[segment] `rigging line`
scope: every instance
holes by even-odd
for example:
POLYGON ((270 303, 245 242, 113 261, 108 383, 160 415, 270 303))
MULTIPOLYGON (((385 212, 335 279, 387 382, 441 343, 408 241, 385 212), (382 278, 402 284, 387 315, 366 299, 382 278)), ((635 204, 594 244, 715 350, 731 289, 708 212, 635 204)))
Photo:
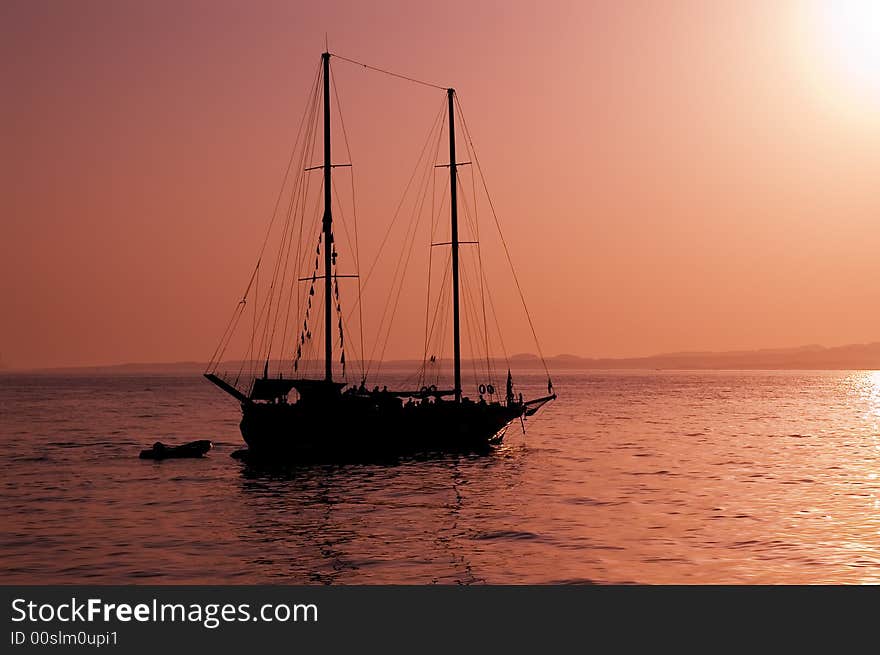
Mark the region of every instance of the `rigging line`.
MULTIPOLYGON (((423 355, 423 366, 427 365, 428 352, 429 348, 429 335, 428 324, 430 320, 433 252, 434 248, 430 246, 435 240, 435 235, 437 227, 439 223, 439 217, 445 204, 444 200, 449 183, 449 179, 447 175, 441 197, 440 208, 436 207, 436 169, 433 168, 431 178, 431 226, 429 234, 429 259, 426 301, 425 332, 425 347, 423 355)), ((435 148, 433 160, 436 161, 437 154, 439 151, 439 146, 443 133, 442 125, 438 135, 438 139, 435 148)))
MULTIPOLYGON (((290 336, 289 332, 290 314, 294 301, 295 291, 297 291, 297 279, 291 279, 288 293, 284 324, 281 338, 283 343, 288 342, 290 336)), ((294 208, 299 206, 300 200, 298 196, 291 200, 290 211, 294 216, 294 227, 299 219, 300 233, 302 230, 302 223, 304 219, 304 211, 302 220, 298 212, 294 212, 294 208)), ((298 271, 297 266, 301 250, 301 243, 298 243, 294 260, 294 269, 298 271)), ((301 183, 297 189, 300 193, 305 185, 302 181, 304 174, 299 178, 301 183)), ((299 296, 296 294, 297 310, 297 315, 299 312, 299 296)), ((289 247, 287 256, 289 261, 291 253, 293 249, 289 247)), ((285 277, 286 275, 287 263, 285 266, 285 277)), ((292 278, 300 277, 297 275, 292 278)))
MULTIPOLYGON (((431 293, 433 258, 433 248, 429 247, 426 300, 424 345, 422 366, 420 374, 424 377, 428 362, 428 341, 429 335, 428 330, 430 319, 431 293)), ((433 241, 434 223, 434 219, 436 199, 436 175, 432 175, 431 192, 431 224, 429 232, 430 238, 429 243, 433 241)))
MULTIPOLYGON (((222 362, 222 358, 228 344, 228 339, 225 339, 225 344, 221 343, 218 347, 218 353, 215 353, 215 357, 206 369, 204 373, 216 373, 218 372, 222 362)), ((241 313, 240 311, 235 311, 230 322, 227 326, 227 333, 230 329, 234 329, 237 324, 236 317, 240 317, 241 313)))
MULTIPOLYGON (((476 367, 478 359, 482 367, 483 352, 485 352, 485 362, 486 366, 485 371, 487 378, 485 382, 494 384, 495 381, 493 369, 491 365, 489 352, 485 343, 481 343, 481 338, 485 333, 485 329, 480 330, 481 324, 479 307, 475 295, 475 291, 469 287, 465 289, 466 297, 470 304, 469 308, 472 313, 471 319, 473 322, 474 329, 475 359, 474 366, 476 367), (481 351, 479 347, 486 347, 486 351, 481 351)), ((481 272, 477 266, 475 261, 471 258, 471 266, 467 271, 467 275, 469 279, 471 274, 479 277, 481 272)))
MULTIPOLYGON (((323 365, 319 356, 323 349, 323 330, 320 329, 315 332, 310 329, 311 334, 311 338, 307 337, 305 341, 306 348, 304 350, 305 369, 307 373, 316 373, 323 365)), ((319 326, 324 324, 324 303, 315 303, 318 305, 314 325, 319 326)))
MULTIPOLYGON (((338 338, 339 348, 342 358, 344 358, 346 351, 344 343, 344 335, 346 331, 341 309, 334 312, 334 317, 338 318, 338 330, 333 330, 338 338)), ((342 302, 341 297, 342 294, 339 288, 339 281, 337 277, 334 281, 335 297, 334 307, 341 307, 342 302)), ((346 370, 347 366, 342 366, 341 360, 336 360, 342 368, 342 379, 347 380, 346 370)), ((333 271, 338 274, 338 268, 334 265, 333 271)), ((336 341, 336 337, 334 337, 334 344, 336 341)), ((351 348, 348 352, 351 353, 351 348)))
MULTIPOLYGON (((364 349, 364 338, 361 284, 360 275, 361 271, 360 266, 357 211, 357 205, 354 178, 354 165, 350 169, 350 181, 352 197, 352 205, 354 240, 355 261, 356 271, 358 275, 357 281, 358 293, 358 310, 359 338, 362 354, 364 349)), ((336 100, 337 112, 339 116, 347 152, 349 163, 353 161, 347 130, 342 111, 342 107, 335 81, 335 77, 331 77, 331 82, 336 100)), ((365 362, 360 361, 362 378, 363 378, 365 362)))
POLYGON ((447 196, 447 191, 449 188, 449 180, 447 175, 440 198, 440 204, 437 208, 431 235, 431 243, 435 242, 437 238, 437 234, 441 221, 441 217, 445 208, 445 203, 447 196))
POLYGON ((281 239, 270 285, 266 319, 263 329, 263 335, 260 347, 260 359, 268 361, 271 355, 280 314, 287 269, 292 242, 293 225, 290 219, 290 211, 286 216, 281 235, 281 239), (277 289, 278 305, 276 309, 274 303, 277 289))
POLYGON ((426 86, 446 91, 447 87, 421 80, 380 68, 352 59, 343 56, 335 53, 330 53, 332 57, 334 57, 352 64, 361 66, 368 69, 391 76, 426 86))
MULTIPOLYGON (((424 342, 422 369, 426 369, 428 358, 428 329, 430 318, 430 306, 432 274, 433 248, 429 248, 427 282, 425 321, 424 342)), ((432 186, 432 217, 433 215, 433 195, 434 191, 432 186)))
MULTIPOLYGON (((465 216, 476 238, 477 254, 477 260, 474 264, 476 270, 475 271, 480 282, 480 297, 482 309, 486 360, 486 370, 487 374, 491 379, 493 371, 490 362, 489 349, 488 326, 486 321, 485 300, 483 282, 483 278, 481 274, 483 268, 481 254, 481 246, 479 238, 479 227, 477 217, 477 199, 474 192, 474 208, 472 216, 466 198, 466 194, 461 182, 458 178, 456 182, 460 187, 462 203, 464 210, 465 216)), ((469 156, 471 154, 466 144, 469 156)), ((490 383, 495 381, 490 379, 490 383)))
MULTIPOLYGON (((416 187, 421 187, 425 169, 423 161, 428 153, 428 149, 438 125, 442 126, 442 119, 445 114, 445 106, 442 106, 434 120, 415 165, 412 173, 396 209, 391 222, 381 244, 375 260, 368 273, 364 285, 368 284, 384 247, 407 199, 413 182, 421 169, 422 176, 416 187)), ((366 373, 369 374, 373 364, 372 357, 381 339, 384 323, 391 297, 389 295, 376 335, 376 339, 366 365, 366 373)), ((409 236, 409 231, 415 216, 411 215, 410 224, 407 228, 404 240, 404 248, 409 236)), ((398 271, 402 257, 398 261, 393 278, 396 281, 398 271)), ((416 203, 420 194, 416 190, 416 203)), ((393 281, 392 286, 392 294, 394 285, 393 281)))
MULTIPOLYGON (((316 242, 318 247, 323 247, 323 232, 319 230, 323 214, 322 203, 322 199, 324 183, 322 179, 318 186, 318 192, 314 200, 314 206, 311 213, 312 217, 308 231, 309 234, 318 234, 318 238, 316 242)), ((311 257, 317 257, 320 253, 310 247, 307 249, 303 249, 299 270, 302 274, 308 271, 319 277, 316 271, 318 267, 314 266, 306 267, 306 264, 311 261, 311 257)))
MULTIPOLYGON (((429 247, 426 301, 425 322, 425 332, 423 356, 422 370, 423 374, 426 369, 428 361, 429 335, 429 330, 431 299, 432 274, 433 264, 433 248, 429 247)), ((436 202, 436 175, 432 175, 431 192, 431 214, 430 239, 429 243, 433 241, 435 208, 436 202)))
MULTIPOLYGON (((308 242, 310 247, 303 249, 301 265, 299 270, 303 280, 311 280, 310 286, 298 285, 301 290, 300 296, 305 302, 307 308, 299 313, 299 320, 308 322, 308 326, 320 327, 324 320, 316 322, 316 315, 323 316, 324 303, 318 298, 326 292, 323 284, 324 274, 320 272, 322 250, 325 246, 324 234, 320 227, 324 211, 323 206, 323 195, 324 183, 322 175, 314 200, 314 206, 311 211, 311 220, 306 233, 318 237, 308 242)), ((309 347, 318 339, 308 340, 309 347)), ((305 334, 306 328, 301 333, 305 334)))
MULTIPOLYGON (((288 165, 284 175, 281 188, 277 197, 271 221, 260 252, 260 258, 263 255, 277 212, 278 207, 288 178, 292 163, 296 150, 308 110, 308 102, 307 107, 300 122, 294 147, 289 158, 288 165)), ((318 65, 312 89, 311 94, 315 94, 320 80, 322 66, 318 65)))
POLYGON ((243 303, 240 301, 237 305, 227 325, 220 342, 214 352, 208 366, 205 371, 206 373, 211 372, 215 369, 215 365, 219 365, 222 354, 225 350, 224 344, 228 342, 228 336, 235 320, 235 318, 241 314, 243 303))
MULTIPOLYGON (((236 378, 236 384, 244 370, 244 368, 246 363, 250 358, 253 347, 254 336, 256 332, 256 321, 257 307, 259 300, 259 266, 256 271, 256 276, 254 294, 255 294, 254 307, 254 324, 251 335, 250 344, 244 360, 242 360, 239 372, 236 378)), ((249 367, 249 376, 252 372, 252 367, 249 367)))
MULTIPOLYGON (((300 209, 302 219, 300 223, 300 230, 297 248, 298 254, 296 269, 299 273, 304 273, 306 260, 311 254, 311 245, 306 250, 304 237, 306 216, 310 215, 313 217, 307 232, 312 235, 317 228, 321 213, 320 204, 324 181, 321 175, 318 192, 315 199, 315 205, 313 211, 309 215, 308 198, 312 183, 311 176, 306 176, 304 193, 301 200, 300 209)), ((312 160, 317 140, 317 121, 313 115, 313 126, 311 146, 308 153, 304 153, 303 162, 312 160)), ((302 317, 302 301, 304 297, 304 292, 297 295, 297 317, 302 317)), ((317 92, 316 90, 315 113, 317 112, 317 92)), ((321 238, 319 234, 318 244, 321 238)))
MULTIPOLYGON (((288 204, 287 221, 293 220, 290 230, 290 238, 284 268, 283 276, 286 280, 289 260, 292 252, 293 231, 299 221, 299 237, 294 258, 294 269, 298 270, 302 248, 302 232, 305 219, 305 206, 310 178, 303 170, 308 156, 314 151, 316 129, 314 118, 317 105, 317 89, 312 99, 312 106, 309 122, 309 129, 301 150, 298 169, 299 173, 288 204)), ((284 316, 284 327, 281 333, 282 342, 288 340, 288 327, 290 323, 290 313, 296 296, 297 315, 299 315, 300 300, 299 295, 294 296, 297 286, 296 281, 291 278, 287 299, 287 310, 284 316)), ((274 342, 274 327, 273 329, 273 344, 274 342)), ((283 296, 283 285, 281 293, 283 296)))
MULTIPOLYGON (((337 190, 334 185, 333 190, 334 196, 339 209, 339 213, 342 225, 347 239, 351 242, 352 240, 348 228, 347 221, 346 221, 342 203, 337 190)), ((341 310, 339 313, 340 318, 343 318, 341 310)), ((344 320, 344 324, 348 325, 348 321, 344 320)), ((334 264, 334 270, 338 270, 334 264)), ((362 321, 360 325, 362 331, 362 321)), ((360 371, 363 375, 363 370, 360 371)), ((356 261, 356 267, 357 265, 357 259, 356 261)))
POLYGON ((296 210, 301 218, 299 238, 297 242, 297 271, 301 270, 305 255, 302 250, 303 244, 303 234, 305 217, 307 213, 309 196, 312 185, 312 176, 306 175, 303 170, 307 161, 311 161, 316 146, 318 126, 317 113, 320 103, 319 83, 314 92, 308 126, 308 135, 301 154, 299 170, 303 180, 302 188, 296 210))
MULTIPOLYGON (((416 197, 414 209, 417 228, 423 214, 427 197, 429 182, 433 193, 436 176, 434 167, 428 166, 424 171, 416 189, 416 197)), ((437 131, 437 137, 430 158, 426 158, 425 165, 429 165, 431 161, 436 161, 443 135, 443 127, 445 123, 445 107, 437 131)), ((397 312, 397 306, 403 287, 403 278, 401 278, 401 285, 397 292, 397 296, 392 314, 392 321, 389 321, 388 329, 379 359, 379 368, 390 338, 393 318, 397 312)), ((408 258, 412 256, 416 233, 414 229, 409 251, 408 258)), ((434 221, 434 214, 432 208, 430 219, 434 221)), ((433 208, 434 199, 432 194, 431 202, 433 208)), ((408 262, 404 269, 404 276, 408 266, 408 262)), ((430 303, 430 295, 425 302, 430 303)))
MULTIPOLYGON (((429 335, 428 326, 431 321, 431 288, 434 259, 434 248, 428 247, 428 288, 425 297, 425 344, 422 359, 422 371, 426 371, 428 364, 429 335)), ((431 177, 431 228, 429 232, 429 244, 434 242, 434 233, 436 230, 437 219, 435 217, 437 214, 437 177, 435 168, 435 173, 431 177)), ((442 127, 438 136, 437 150, 439 150, 439 143, 440 139, 443 135, 442 127)))
MULTIPOLYGON (((318 122, 316 118, 321 95, 319 90, 320 80, 314 92, 309 123, 309 135, 302 150, 299 165, 300 176, 297 196, 292 203, 292 210, 295 214, 295 219, 299 224, 296 252, 294 259, 294 271, 298 272, 302 270, 304 255, 303 251, 304 243, 303 239, 308 205, 308 200, 313 178, 304 171, 307 162, 312 161, 317 139, 318 122)), ((296 314, 298 318, 301 314, 302 302, 301 294, 297 293, 298 287, 296 279, 300 275, 293 275, 291 281, 287 313, 285 319, 285 326, 289 321, 289 315, 293 304, 292 299, 296 297, 296 314)), ((286 327, 281 338, 288 339, 286 327)))
POLYGON ((452 302, 451 263, 451 248, 447 260, 447 272, 450 274, 445 278, 449 280, 448 293, 443 294, 443 303, 442 310, 440 314, 440 328, 436 338, 439 344, 439 353, 438 366, 435 372, 435 381, 438 385, 444 372, 443 365, 443 358, 445 354, 445 347, 449 345, 443 335, 449 334, 448 327, 451 319, 450 316, 451 312, 449 309, 452 302))
POLYGON ((406 199, 409 189, 419 170, 422 158, 431 140, 438 123, 445 116, 446 106, 445 100, 441 109, 435 117, 432 123, 421 152, 400 200, 387 230, 380 245, 374 260, 364 279, 363 286, 365 288, 369 282, 389 237, 392 232, 395 223, 400 214, 400 211, 406 199))
POLYGON ((494 301, 485 271, 481 271, 487 291, 487 295, 489 299, 490 307, 495 323, 496 332, 499 338, 499 342, 501 346, 503 355, 508 369, 510 368, 510 361, 508 351, 504 342, 501 330, 499 317, 495 308, 494 301))
POLYGON ((520 283, 513 264, 507 244, 502 232, 499 219, 489 192, 483 171, 478 159, 475 147, 462 110, 458 95, 455 93, 455 100, 467 140, 470 144, 470 149, 480 176, 481 182, 489 204, 504 250, 510 268, 532 333, 535 344, 546 373, 550 378, 550 372, 528 309, 520 283))
POLYGON ((468 302, 470 298, 469 288, 467 285, 467 276, 466 267, 462 267, 461 273, 462 285, 465 291, 463 300, 465 324, 465 332, 467 337, 470 355, 470 362, 475 386, 479 387, 479 377, 476 364, 478 358, 476 349, 473 340, 473 326, 471 322, 473 309, 468 302))
POLYGON ((480 305, 483 315, 483 339, 486 345, 486 369, 489 373, 490 381, 494 381, 495 376, 495 372, 492 366, 490 354, 491 347, 491 343, 489 339, 489 319, 486 313, 486 289, 483 283, 483 258, 480 252, 480 246, 477 244, 477 258, 479 266, 480 288, 480 305))
MULTIPOLYGON (((357 344, 353 343, 346 344, 346 353, 349 353, 356 358, 361 358, 363 354, 357 351, 357 344)), ((351 324, 342 317, 343 323, 344 333, 349 333, 351 324)), ((348 367, 348 365, 354 363, 347 360, 346 363, 348 367)))
POLYGON ((241 303, 240 301, 236 306, 236 307, 227 324, 219 342, 214 351, 205 370, 205 373, 214 372, 215 366, 215 359, 218 366, 219 364, 219 359, 218 355, 223 349, 224 344, 227 340, 230 328, 234 322, 235 316, 239 314, 241 303))
MULTIPOLYGON (((315 118, 318 102, 318 85, 316 85, 313 95, 311 111, 308 125, 309 131, 302 150, 299 168, 301 172, 301 192, 294 209, 299 220, 299 230, 294 267, 297 272, 302 271, 303 261, 303 237, 307 212, 309 192, 311 185, 311 176, 307 175, 303 171, 306 161, 310 161, 314 153, 317 129, 317 122, 315 118)), ((290 295, 296 299, 296 316, 301 317, 302 299, 301 294, 295 292, 296 284, 292 281, 290 295)), ((289 305, 288 312, 292 309, 289 305)))
POLYGON ((339 210, 340 221, 342 224, 343 228, 346 238, 350 243, 352 240, 351 235, 348 229, 347 223, 342 203, 337 190, 335 186, 332 186, 333 194, 336 201, 337 206, 339 210))
MULTIPOLYGON (((480 285, 481 289, 485 289, 485 294, 489 299, 489 303, 492 315, 495 322, 495 328, 496 332, 503 356, 508 368, 510 368, 510 360, 508 355, 507 348, 504 343, 504 336, 501 332, 501 324, 495 306, 495 302, 492 295, 492 288, 489 283, 489 279, 485 269, 480 262, 478 273, 480 278, 480 285)), ((482 263, 481 252, 481 243, 477 243, 477 248, 478 258, 479 256, 482 263)), ((488 316, 485 320, 487 334, 486 338, 487 344, 489 344, 488 331, 488 316)), ((490 372, 494 377, 494 372, 490 368, 490 372)), ((485 302, 485 295, 482 300, 485 302)))
POLYGON ((488 279, 485 271, 480 271, 487 291, 486 295, 489 301, 489 309, 494 322, 495 332, 498 338, 498 341, 501 348, 501 352, 508 369, 510 368, 510 362, 509 353, 504 340, 501 328, 499 316, 495 306, 494 299, 488 279))
POLYGON ((471 214, 469 205, 466 199, 466 193, 459 179, 457 181, 457 187, 461 193, 460 197, 465 219, 474 239, 478 240, 477 232, 473 216, 471 214))
POLYGON ((442 361, 444 349, 444 341, 443 336, 446 332, 446 327, 448 320, 448 304, 451 293, 446 293, 447 285, 451 272, 451 249, 446 258, 437 298, 431 325, 429 339, 429 348, 436 357, 436 366, 432 367, 434 375, 434 382, 438 382, 442 368, 442 361))
POLYGON ((389 296, 380 326, 379 338, 381 338, 381 330, 389 305, 391 308, 391 313, 388 321, 387 328, 377 364, 376 375, 378 376, 382 366, 382 361, 386 350, 403 287, 406 279, 406 274, 414 248, 418 227, 421 221, 424 206, 425 190, 427 186, 428 173, 426 170, 419 183, 418 189, 422 189, 416 196, 413 212, 404 240, 405 257, 400 258, 396 267, 392 285, 393 305, 392 304, 392 296, 389 296), (393 290, 397 279, 398 270, 400 273, 399 283, 395 294, 393 290), (399 268, 403 264, 402 270, 399 268))
MULTIPOLYGON (((301 219, 297 250, 297 254, 296 271, 302 272, 307 252, 304 249, 305 242, 304 239, 305 223, 308 210, 309 192, 311 188, 311 176, 305 176, 305 189, 300 202, 299 211, 301 215, 301 219)), ((306 160, 311 161, 313 156, 315 147, 317 130, 317 122, 315 116, 317 111, 318 101, 318 92, 316 88, 313 109, 313 114, 310 119, 311 137, 308 148, 308 152, 303 153, 303 168, 306 160)), ((297 317, 302 317, 302 301, 301 294, 297 294, 297 317)))
MULTIPOLYGON (((440 306, 443 299, 443 292, 451 267, 450 261, 451 257, 451 250, 446 259, 446 265, 442 268, 443 274, 440 283, 436 306, 435 304, 433 315, 430 315, 431 297, 428 295, 427 303, 428 307, 427 312, 429 315, 426 319, 426 338, 425 351, 423 359, 423 367, 426 380, 429 360, 428 353, 432 350, 437 351, 439 346, 433 348, 436 333, 435 329, 440 312, 440 306)), ((434 355, 437 353, 430 353, 434 355)))
MULTIPOLYGON (((269 357, 271 344, 268 340, 269 326, 272 319, 274 306, 273 304, 274 292, 267 295, 258 314, 257 329, 261 334, 260 340, 253 354, 256 363, 263 363, 269 357)), ((275 311, 276 318, 279 311, 275 311)))
MULTIPOLYGON (((257 325, 260 325, 262 334, 260 340, 258 350, 253 351, 253 356, 261 361, 268 358, 271 351, 272 342, 267 343, 273 307, 272 302, 275 296, 275 288, 278 281, 278 275, 283 257, 285 245, 288 241, 288 234, 291 230, 290 219, 290 213, 288 210, 278 251, 278 255, 273 268, 268 295, 263 308, 259 308, 259 320, 255 321, 254 332, 254 338, 256 335, 257 325)), ((277 217, 277 209, 287 184, 291 165, 296 149, 291 157, 281 190, 276 205, 273 220, 277 217)), ((315 98, 317 94, 317 82, 314 88, 310 111, 308 126, 312 125, 315 107, 315 98)), ((306 141, 308 140, 310 130, 307 128, 306 141)), ((303 122, 299 128, 301 136, 303 122)), ((273 325, 273 339, 274 337, 274 323, 273 325)), ((275 324, 277 322, 277 313, 275 324)), ((297 146, 299 141, 298 137, 297 146)))
MULTIPOLYGON (((479 205, 476 192, 476 176, 471 166, 472 191, 474 202, 474 214, 475 234, 477 242, 477 261, 479 270, 480 286, 480 296, 483 320, 487 367, 489 374, 490 380, 495 377, 490 362, 490 347, 489 330, 487 317, 485 297, 486 291, 484 283, 484 269, 482 259, 482 245, 480 241, 478 206, 479 205)), ((466 139, 465 144, 468 155, 468 160, 472 159, 472 154, 468 143, 466 139)))
MULTIPOLYGON (((258 259, 255 269, 242 300, 246 299, 255 275, 259 267, 277 214, 277 210, 289 175, 293 159, 297 150, 305 121, 308 112, 309 102, 308 100, 299 125, 294 143, 282 181, 281 188, 277 197, 268 229, 262 245, 259 252, 258 259)), ((321 66, 316 66, 316 72, 310 95, 314 95, 316 91, 320 77, 321 66)))
MULTIPOLYGON (((414 214, 411 223, 413 227, 409 247, 400 280, 392 311, 377 368, 377 376, 381 369, 382 361, 390 335, 406 276, 406 272, 413 252, 418 228, 425 209, 430 180, 433 175, 433 166, 426 169, 418 185, 415 199, 414 214)), ((435 158, 439 143, 439 137, 435 151, 435 158)))
MULTIPOLYGON (((295 221, 291 221, 290 213, 285 223, 285 230, 283 234, 282 243, 279 253, 279 263, 283 257, 284 264, 280 271, 280 287, 277 292, 277 307, 275 310, 271 333, 268 340, 268 346, 265 359, 269 359, 275 344, 276 335, 279 321, 281 317, 282 307, 284 303, 285 289, 287 282, 287 271, 289 267, 293 238, 293 231, 295 227, 295 221)), ((286 333, 289 311, 285 313, 284 327, 282 333, 286 333)), ((273 280, 273 296, 275 291, 276 280, 273 280)), ((268 328, 268 317, 267 315, 267 330, 268 328)), ((293 284, 289 285, 293 288, 293 284)))
POLYGON ((312 338, 309 324, 314 321, 315 317, 318 317, 320 325, 323 307, 323 303, 316 303, 315 308, 315 316, 310 316, 310 320, 303 319, 298 339, 298 343, 301 349, 298 365, 300 375, 306 377, 312 365, 316 339, 312 338))
POLYGON ((227 329, 224 333, 212 357, 208 370, 210 370, 210 366, 215 364, 219 365, 222 354, 225 350, 234 333, 235 328, 227 335, 229 328, 237 313, 243 312, 243 306, 246 305, 246 299, 258 270, 260 265, 259 259, 249 281, 241 300, 237 304, 229 323, 227 325, 227 329), (226 346, 223 346, 224 340, 226 341, 226 346), (217 355, 218 349, 221 354, 217 355))
MULTIPOLYGON (((482 351, 479 349, 481 333, 478 305, 474 297, 474 293, 470 286, 465 286, 463 295, 465 300, 465 309, 468 314, 468 321, 469 329, 473 330, 473 335, 469 335, 469 339, 473 339, 472 353, 474 360, 473 365, 476 370, 477 361, 482 360, 482 351)), ((462 268, 465 284, 470 284, 470 278, 472 271, 475 276, 479 276, 479 271, 476 267, 472 259, 469 267, 466 263, 462 268)), ((488 364, 488 354, 486 358, 487 366, 485 370, 486 376, 491 378, 491 368, 488 364)), ((490 379, 486 382, 495 382, 490 379)))
MULTIPOLYGON (((252 335, 252 340, 255 339, 258 330, 262 332, 262 337, 260 341, 258 349, 253 349, 252 355, 254 359, 252 366, 258 363, 262 363, 265 358, 264 356, 268 326, 272 313, 272 300, 275 293, 270 293, 264 300, 261 307, 257 298, 255 301, 255 323, 252 335)), ((251 374, 255 373, 251 368, 251 374)), ((259 275, 256 280, 259 282, 259 275)))
MULTIPOLYGON (((434 243, 437 239, 438 229, 440 225, 444 207, 446 200, 451 194, 446 193, 449 189, 450 179, 450 175, 444 175, 443 186, 440 196, 440 205, 434 214, 434 202, 435 198, 432 194, 432 210, 431 243, 434 243)), ((446 133, 448 120, 446 120, 448 107, 444 106, 443 110, 444 112, 443 119, 438 136, 438 141, 435 147, 435 152, 433 160, 436 163, 439 151, 440 142, 446 133)), ((436 188, 436 175, 439 169, 435 166, 433 170, 432 179, 432 193, 436 188)))
POLYGON ((218 355, 213 365, 214 373, 218 370, 222 363, 225 353, 231 342, 240 322, 242 316, 244 315, 246 307, 245 303, 240 303, 237 309, 233 314, 233 318, 228 335, 220 350, 218 355))
MULTIPOLYGON (((292 195, 288 210, 288 222, 292 221, 290 231, 291 235, 288 246, 285 263, 284 271, 282 275, 282 288, 279 294, 279 306, 283 301, 284 295, 284 282, 287 278, 287 271, 292 253, 293 233, 297 223, 297 216, 294 212, 294 208, 298 202, 298 197, 292 195)), ((283 343, 287 339, 291 307, 293 303, 293 293, 297 285, 291 280, 286 298, 286 309, 284 315, 284 321, 281 336, 282 344, 281 348, 283 358, 283 343)), ((270 350, 274 342, 274 336, 278 318, 280 314, 280 306, 279 312, 276 316, 276 323, 273 329, 272 343, 270 345, 270 350)), ((294 191, 298 194, 301 190, 302 186, 300 183, 294 191)), ((294 255, 294 267, 296 258, 294 255)), ((301 175, 299 181, 303 180, 301 175)))
POLYGON ((442 345, 443 341, 443 336, 446 332, 446 324, 447 304, 449 300, 447 291, 446 287, 452 267, 452 253, 450 252, 446 257, 446 266, 443 267, 443 277, 440 281, 440 290, 437 296, 437 304, 434 309, 434 317, 431 321, 431 333, 430 338, 434 340, 438 345, 442 345), (441 324, 437 325, 438 317, 441 324))
POLYGON ((265 320, 259 354, 261 360, 269 360, 273 348, 282 306, 290 255, 292 247, 294 222, 291 221, 291 212, 288 211, 282 232, 269 291, 265 320), (276 294, 278 299, 276 308, 275 302, 276 294))
POLYGON ((443 292, 446 286, 450 271, 451 265, 450 266, 451 252, 447 257, 447 266, 444 267, 444 272, 440 284, 440 290, 438 294, 438 297, 430 327, 428 342, 428 348, 430 348, 431 340, 440 332, 434 332, 438 317, 442 315, 440 311, 440 306, 445 297, 443 292))

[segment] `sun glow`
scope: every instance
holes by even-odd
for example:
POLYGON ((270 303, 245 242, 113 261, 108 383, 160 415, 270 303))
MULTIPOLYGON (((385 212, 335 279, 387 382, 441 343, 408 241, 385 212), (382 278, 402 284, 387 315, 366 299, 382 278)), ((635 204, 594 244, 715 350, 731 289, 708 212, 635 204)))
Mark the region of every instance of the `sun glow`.
POLYGON ((842 76, 860 92, 867 92, 880 101, 880 0, 818 0, 816 16, 821 38, 825 43, 825 47, 830 51, 833 65, 839 69, 842 76))

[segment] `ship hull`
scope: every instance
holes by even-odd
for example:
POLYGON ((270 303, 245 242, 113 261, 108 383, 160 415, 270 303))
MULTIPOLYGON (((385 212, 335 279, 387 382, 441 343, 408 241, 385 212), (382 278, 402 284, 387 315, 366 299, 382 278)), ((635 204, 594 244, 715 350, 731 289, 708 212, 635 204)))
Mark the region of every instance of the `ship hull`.
POLYGON ((241 433, 252 454, 258 456, 280 456, 291 459, 340 461, 368 457, 383 457, 434 451, 482 451, 501 443, 508 426, 523 414, 522 407, 469 402, 426 402, 401 405, 399 401, 351 396, 341 396, 325 403, 247 403, 242 406, 241 433))

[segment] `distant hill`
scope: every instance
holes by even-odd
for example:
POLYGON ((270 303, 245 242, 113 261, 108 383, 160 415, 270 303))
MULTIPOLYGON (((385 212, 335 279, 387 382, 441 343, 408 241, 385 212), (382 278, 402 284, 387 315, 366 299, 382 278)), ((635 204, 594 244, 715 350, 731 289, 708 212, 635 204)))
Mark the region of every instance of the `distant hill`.
POLYGON ((714 369, 819 370, 880 369, 880 342, 865 344, 855 344, 830 348, 814 345, 784 349, 763 349, 747 351, 707 352, 683 352, 662 354, 639 358, 581 358, 568 355, 552 358, 549 362, 552 368, 615 369, 714 369))
MULTIPOLYGON (((571 369, 694 369, 703 370, 722 369, 745 370, 749 369, 768 370, 842 370, 857 369, 880 370, 880 342, 855 344, 829 348, 817 345, 810 345, 791 348, 717 352, 676 352, 636 358, 586 358, 570 354, 561 354, 548 359, 548 365, 554 370, 571 369)), ((178 362, 174 363, 131 363, 108 366, 76 367, 41 369, 29 372, 76 374, 166 374, 199 375, 205 370, 206 364, 198 362, 178 362)), ((510 357, 511 364, 518 369, 543 369, 540 357, 531 353, 520 353, 510 357)), ((420 368, 422 360, 396 360, 385 362, 386 369, 407 369, 420 368)), ((231 361, 220 367, 229 370, 238 370, 243 363, 231 361)), ((445 359, 438 363, 446 370, 451 370, 451 361, 445 359)), ((501 370, 508 362, 496 359, 494 363, 501 370)), ((357 362, 349 362, 350 370, 358 370, 357 362)), ((278 370, 279 362, 273 362, 269 369, 278 370)), ((4 374, 17 371, 6 369, 4 374)))

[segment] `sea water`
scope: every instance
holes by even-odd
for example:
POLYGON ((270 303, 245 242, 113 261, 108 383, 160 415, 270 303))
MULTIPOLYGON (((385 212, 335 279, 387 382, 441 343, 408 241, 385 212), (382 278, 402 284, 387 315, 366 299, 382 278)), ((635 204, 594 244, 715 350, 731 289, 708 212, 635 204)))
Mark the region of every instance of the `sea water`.
MULTIPOLYGON (((0 503, 0 578, 5 583, 312 583, 317 584, 636 583, 880 583, 880 372, 784 372, 564 371, 553 376, 559 399, 525 422, 511 426, 503 446, 488 455, 451 455, 371 465, 328 465, 268 470, 251 467, 228 456, 241 446, 238 403, 197 375, 0 375, 0 438, 3 468, 0 503), (179 443, 198 439, 213 439, 216 448, 204 459, 143 461, 137 453, 154 442, 179 443)), ((528 397, 546 392, 545 377, 527 374, 516 379, 528 397)))

